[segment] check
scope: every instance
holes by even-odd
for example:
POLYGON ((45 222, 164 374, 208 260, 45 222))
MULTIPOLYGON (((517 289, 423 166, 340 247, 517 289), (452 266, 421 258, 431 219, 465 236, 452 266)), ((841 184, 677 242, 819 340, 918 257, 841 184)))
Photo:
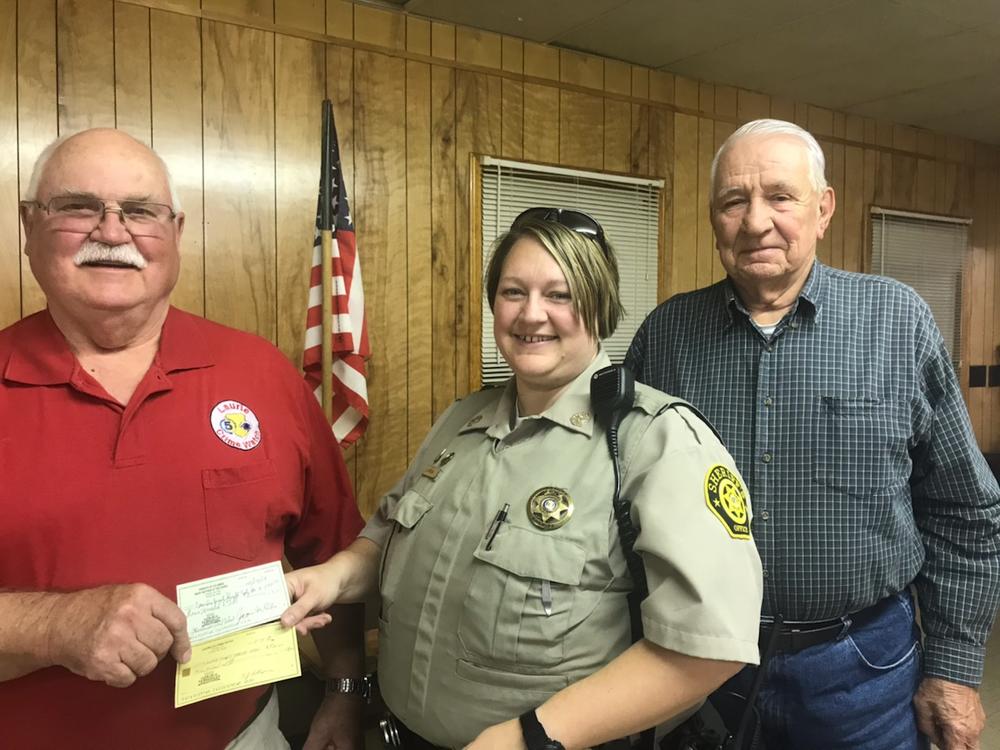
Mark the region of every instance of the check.
POLYGON ((289 604, 289 597, 280 560, 269 563, 183 584, 177 585, 177 604, 188 618, 188 634, 193 645, 278 619, 289 604))
POLYGON ((293 628, 285 629, 276 621, 193 646, 191 659, 187 664, 177 664, 175 687, 175 708, 228 693, 299 676, 301 672, 296 634, 293 628))

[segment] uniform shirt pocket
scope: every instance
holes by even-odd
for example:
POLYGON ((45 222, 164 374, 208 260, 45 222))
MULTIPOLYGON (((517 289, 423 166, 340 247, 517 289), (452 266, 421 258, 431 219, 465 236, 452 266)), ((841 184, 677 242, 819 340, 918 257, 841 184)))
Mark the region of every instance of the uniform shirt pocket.
POLYGON ((586 558, 584 548, 574 541, 504 523, 488 551, 485 538, 474 552, 475 559, 459 627, 459 638, 467 652, 476 661, 523 668, 557 666, 562 662, 566 638, 570 629, 576 589, 580 584, 586 558))
POLYGON ((432 505, 423 495, 410 489, 393 506, 388 509, 386 516, 389 520, 394 521, 406 529, 413 529, 422 517, 431 509, 432 505))
POLYGON ((243 560, 255 560, 265 540, 268 504, 278 496, 277 477, 271 460, 261 462, 237 467, 202 470, 202 479, 209 546, 212 551, 243 560))
POLYGON ((908 402, 873 398, 847 398, 835 396, 820 396, 817 406, 813 458, 813 476, 816 481, 837 489, 860 495, 869 495, 880 489, 906 482, 909 475, 908 441, 911 431, 908 402))
MULTIPOLYGON (((413 533, 419 522, 433 507, 432 503, 417 491, 409 490, 386 510, 386 519, 395 522, 393 530, 385 546, 380 572, 379 587, 383 602, 390 606, 394 600, 399 581, 407 567, 407 562, 414 542, 413 533)), ((383 606, 383 616, 387 615, 388 606, 383 606)))

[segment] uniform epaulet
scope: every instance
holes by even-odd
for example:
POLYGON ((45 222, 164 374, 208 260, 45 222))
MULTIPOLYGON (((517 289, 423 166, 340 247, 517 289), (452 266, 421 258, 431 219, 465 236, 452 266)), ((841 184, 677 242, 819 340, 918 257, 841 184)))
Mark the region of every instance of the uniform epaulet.
POLYGON ((676 403, 684 403, 682 399, 672 396, 650 387, 637 383, 635 390, 635 398, 633 404, 633 408, 638 408, 652 416, 659 414, 676 403))
POLYGON ((725 445, 720 434, 706 416, 695 407, 689 403, 680 399, 677 399, 666 407, 667 409, 686 410, 692 413, 712 431, 720 444, 725 445))
POLYGON ((684 411, 689 411, 709 428, 721 443, 722 439, 719 433, 706 417, 695 407, 683 399, 662 392, 652 388, 637 385, 635 396, 634 407, 641 409, 651 416, 657 416, 669 410, 684 411))

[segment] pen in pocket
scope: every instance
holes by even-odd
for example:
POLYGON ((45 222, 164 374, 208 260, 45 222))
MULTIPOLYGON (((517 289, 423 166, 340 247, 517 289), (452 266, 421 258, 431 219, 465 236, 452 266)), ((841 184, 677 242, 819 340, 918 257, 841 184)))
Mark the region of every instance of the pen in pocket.
POLYGON ((510 507, 509 503, 505 503, 502 508, 498 511, 487 532, 487 539, 485 547, 486 550, 491 550, 495 538, 501 526, 506 520, 510 507))
POLYGON ((540 596, 544 613, 546 617, 551 616, 553 609, 553 604, 551 582, 548 580, 544 579, 540 581, 540 596))

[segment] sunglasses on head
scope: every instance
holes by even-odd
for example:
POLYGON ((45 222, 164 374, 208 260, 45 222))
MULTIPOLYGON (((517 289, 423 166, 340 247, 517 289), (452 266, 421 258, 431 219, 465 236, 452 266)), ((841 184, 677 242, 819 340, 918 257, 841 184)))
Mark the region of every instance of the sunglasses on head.
POLYGON ((590 239, 596 241, 606 256, 609 252, 602 226, 594 218, 587 214, 578 210, 547 207, 534 207, 524 211, 515 218, 511 226, 512 231, 526 221, 549 221, 557 223, 590 239))

